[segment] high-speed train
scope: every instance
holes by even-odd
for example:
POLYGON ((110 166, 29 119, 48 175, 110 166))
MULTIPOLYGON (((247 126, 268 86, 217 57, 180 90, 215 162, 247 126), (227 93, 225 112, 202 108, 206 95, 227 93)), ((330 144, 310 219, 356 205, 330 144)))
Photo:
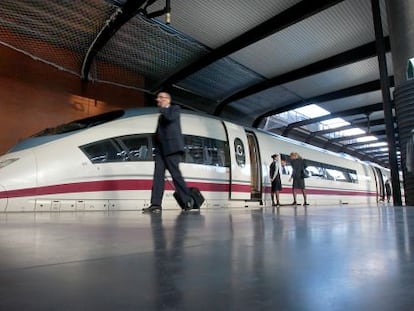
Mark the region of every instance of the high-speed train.
MULTIPOLYGON (((126 110, 118 110, 47 129, 19 143, 8 152, 0 157, 0 212, 38 211, 138 210, 148 206, 153 179, 153 139, 159 114, 156 108, 139 108, 126 110)), ((376 204, 384 195, 384 182, 389 176, 389 171, 376 165, 363 162, 349 156, 337 154, 283 137, 209 116, 183 110, 181 116, 181 123, 186 145, 182 163, 180 167, 188 186, 198 187, 206 199, 203 208, 265 206, 271 204, 270 193, 269 167, 272 154, 277 153, 286 165, 280 168, 283 187, 280 198, 281 204, 288 204, 293 201, 290 177, 291 170, 288 154, 298 152, 306 161, 310 177, 306 179, 308 202, 313 206, 331 204, 376 204)), ((162 208, 179 208, 173 196, 174 189, 168 173, 162 208)), ((298 195, 298 204, 302 196, 298 195)))

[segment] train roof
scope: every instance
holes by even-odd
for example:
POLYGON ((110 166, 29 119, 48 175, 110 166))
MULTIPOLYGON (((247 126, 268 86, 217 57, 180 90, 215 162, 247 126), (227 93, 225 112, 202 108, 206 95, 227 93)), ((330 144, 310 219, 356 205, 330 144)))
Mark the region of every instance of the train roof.
MULTIPOLYGON (((159 109, 156 107, 145 107, 143 108, 133 108, 122 110, 116 110, 85 118, 72 121, 68 123, 62 124, 52 128, 47 128, 19 142, 6 153, 14 152, 30 148, 50 142, 96 126, 118 120, 134 117, 159 113, 159 109)), ((182 111, 188 114, 191 114, 208 116, 207 114, 185 110, 182 111)))
MULTIPOLYGON (((86 130, 90 128, 110 122, 139 116, 155 114, 159 113, 159 109, 156 107, 145 107, 143 108, 131 108, 123 110, 116 110, 86 118, 59 125, 53 128, 47 128, 25 139, 18 143, 9 150, 8 153, 22 150, 44 144, 78 132, 86 130)), ((270 132, 255 128, 246 127, 246 125, 238 124, 247 130, 255 132, 259 132, 276 137, 280 140, 299 146, 303 146, 309 149, 358 162, 367 164, 369 164, 349 155, 344 153, 334 153, 334 152, 301 142, 270 132)), ((184 109, 183 108, 182 113, 200 116, 207 118, 223 121, 224 119, 201 112, 184 109)), ((227 120, 228 122, 235 123, 234 121, 227 120)))

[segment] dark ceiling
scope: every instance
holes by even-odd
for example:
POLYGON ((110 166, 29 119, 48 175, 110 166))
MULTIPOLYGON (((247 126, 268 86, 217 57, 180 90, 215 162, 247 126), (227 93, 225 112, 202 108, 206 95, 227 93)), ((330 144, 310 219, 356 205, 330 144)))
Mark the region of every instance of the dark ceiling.
MULTIPOLYGON (((56 1, 3 0, 0 6, 0 44, 11 48, 77 76, 87 82, 97 81, 137 89, 152 95, 161 89, 169 90, 177 103, 192 109, 215 115, 249 126, 261 128, 337 152, 342 152, 389 167, 382 97, 371 0, 324 1, 320 0, 225 0, 170 0, 119 0, 66 0, 56 1), (279 114, 315 103, 332 114, 326 116, 309 119, 299 115, 292 119, 282 119, 279 114), (321 125, 322 121, 338 117, 350 123, 334 130, 321 125), (385 145, 380 147, 358 142, 358 137, 372 135, 385 145), (343 139, 340 131, 356 127, 367 133, 343 139), (170 1, 171 24, 164 23, 170 1)), ((384 1, 379 1, 384 38, 377 41, 383 43, 386 53, 390 90, 393 90, 393 72, 385 6, 384 1)))

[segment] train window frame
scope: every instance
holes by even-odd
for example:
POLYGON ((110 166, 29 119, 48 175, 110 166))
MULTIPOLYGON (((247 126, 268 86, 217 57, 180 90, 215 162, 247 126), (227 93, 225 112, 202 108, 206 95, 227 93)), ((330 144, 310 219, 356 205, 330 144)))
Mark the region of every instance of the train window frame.
MULTIPOLYGON (((153 133, 147 133, 143 134, 133 134, 108 138, 79 146, 80 150, 84 153, 93 164, 111 163, 118 162, 136 162, 153 161, 154 153, 155 138, 153 133), (108 143, 117 150, 111 152, 118 157, 109 159, 93 155, 86 149, 108 143), (147 143, 146 153, 144 157, 137 156, 131 148, 126 142, 127 139, 136 139, 147 143)), ((228 143, 229 142, 208 137, 204 137, 192 135, 184 135, 185 145, 185 150, 183 162, 191 164, 206 165, 218 167, 230 167, 230 153, 228 143), (193 156, 197 154, 197 158, 193 156)), ((138 152, 139 148, 134 150, 138 152)))
MULTIPOLYGON (((103 140, 96 141, 80 146, 79 145, 80 150, 84 153, 93 164, 112 163, 117 162, 121 162, 125 161, 125 157, 122 149, 116 142, 113 138, 101 139, 103 140), (105 145, 106 144, 113 147, 112 151, 111 153, 107 152, 100 154, 102 155, 92 153, 91 151, 88 151, 88 148, 92 148, 105 145), (108 158, 108 154, 112 155, 108 158)), ((100 152, 109 150, 109 149, 100 147, 100 152)))
POLYGON ((152 161, 153 159, 153 137, 152 139, 153 134, 133 134, 129 135, 121 136, 114 138, 121 147, 125 153, 126 160, 135 162, 152 161), (130 148, 132 147, 125 142, 129 139, 135 139, 143 141, 142 142, 139 147, 137 145, 135 149, 130 148))
MULTIPOLYGON (((358 183, 358 175, 356 170, 351 169, 338 166, 322 162, 312 160, 308 159, 304 159, 309 175, 310 178, 318 178, 322 180, 327 180, 337 182, 358 183), (340 173, 345 178, 341 179, 338 179, 331 175, 331 171, 340 173), (314 174, 317 170, 319 174, 314 174), (308 169, 313 167, 316 169, 308 169)), ((281 161, 285 161, 288 169, 290 168, 290 173, 292 172, 290 156, 286 154, 280 154, 281 161)))
POLYGON ((84 153, 93 164, 111 163, 120 162, 134 162, 153 161, 153 134, 132 134, 130 135, 126 135, 108 138, 96 141, 80 146, 79 145, 80 150, 84 153), (124 141, 127 138, 138 138, 143 140, 147 142, 147 151, 145 157, 141 158, 135 155, 131 155, 131 148, 127 146, 124 141), (90 153, 87 149, 91 147, 95 147, 106 143, 109 143, 109 146, 113 147, 116 151, 111 152, 117 156, 109 159, 103 158, 103 156, 95 156, 90 153))
POLYGON ((183 162, 188 164, 205 165, 219 167, 230 167, 230 154, 228 145, 227 141, 215 139, 215 138, 192 135, 184 135, 184 157, 183 162))

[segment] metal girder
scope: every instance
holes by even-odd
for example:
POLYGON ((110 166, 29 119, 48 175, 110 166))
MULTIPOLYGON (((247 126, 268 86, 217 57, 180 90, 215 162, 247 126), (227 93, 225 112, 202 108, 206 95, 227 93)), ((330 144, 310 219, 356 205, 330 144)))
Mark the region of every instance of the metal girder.
MULTIPOLYGON (((324 130, 316 131, 312 132, 306 140, 306 142, 310 142, 311 141, 313 137, 320 136, 331 133, 338 132, 354 128, 367 128, 371 126, 385 125, 385 123, 384 119, 377 119, 375 120, 352 122, 351 120, 351 124, 335 128, 329 128, 324 130)), ((394 119, 394 124, 396 121, 394 117, 394 119)))
MULTIPOLYGON (((310 98, 275 109, 261 115, 255 119, 252 126, 255 127, 261 122, 263 118, 273 115, 296 109, 307 105, 311 103, 315 103, 329 101, 342 98, 380 90, 380 80, 376 80, 336 91, 318 96, 310 98)), ((390 75, 390 87, 394 86, 394 77, 390 75)))
MULTIPOLYGON (((374 140, 363 142, 358 142, 347 144, 347 146, 353 148, 359 146, 368 145, 376 143, 380 143, 381 142, 386 143, 388 142, 384 139, 377 139, 379 140, 374 140)), ((379 148, 383 148, 383 146, 379 146, 381 147, 376 147, 379 148)), ((358 150, 364 149, 362 148, 358 148, 358 150)), ((386 146, 388 146, 387 144, 386 146)))
POLYGON ((376 146, 370 146, 372 147, 366 146, 368 147, 354 148, 356 147, 365 145, 369 145, 375 143, 388 143, 384 140, 376 140, 378 141, 361 142, 359 143, 349 144, 344 147, 347 147, 352 148, 359 151, 363 151, 365 153, 368 151, 373 151, 378 150, 382 148, 388 148, 388 145, 376 146))
POLYGON ((348 124, 350 125, 347 125, 335 128, 331 128, 323 130, 317 131, 312 132, 307 139, 306 142, 309 142, 313 137, 320 136, 331 133, 338 132, 354 128, 357 126, 353 124, 348 124))
POLYGON ((284 136, 288 136, 289 131, 293 128, 320 122, 338 117, 360 114, 364 114, 382 110, 382 103, 377 103, 370 105, 346 110, 333 113, 323 116, 304 120, 292 123, 288 125, 285 129, 282 134, 284 136))
POLYGON ((275 33, 283 29, 301 21, 330 7, 335 5, 345 0, 315 0, 311 1, 303 0, 277 15, 248 31, 213 50, 206 56, 196 61, 177 72, 162 82, 156 89, 164 88, 168 88, 196 72, 206 67, 214 62, 242 49, 275 33))
POLYGON ((122 7, 117 9, 113 15, 107 20, 104 26, 93 41, 86 54, 84 58, 81 70, 81 76, 83 81, 87 81, 91 65, 93 60, 97 54, 106 44, 115 33, 127 22, 138 13, 141 7, 147 0, 127 0, 122 7))
MULTIPOLYGON (((320 136, 316 136, 318 137, 315 137, 315 142, 312 144, 323 149, 329 150, 333 152, 343 152, 360 159, 369 161, 376 162, 378 163, 378 159, 374 158, 374 154, 369 154, 362 152, 358 149, 350 148, 348 148, 348 145, 344 145, 336 142, 330 143, 326 145, 327 141, 325 137, 320 136)), ((381 161, 380 165, 387 166, 387 163, 381 161)), ((382 147, 376 147, 377 149, 382 147)), ((299 129, 295 129, 293 130, 297 130, 299 129)), ((295 139, 297 139, 296 136, 295 139)))
MULTIPOLYGON (((386 153, 379 153, 377 154, 376 152, 375 156, 376 158, 380 158, 380 159, 384 158, 388 158, 389 157, 389 153, 388 152, 386 153)), ((397 156, 398 158, 398 155, 397 156)))
POLYGON ((381 136, 386 134, 386 133, 385 129, 381 129, 383 130, 373 131, 369 133, 363 133, 355 135, 350 136, 336 137, 338 138, 329 139, 329 142, 338 142, 342 141, 355 139, 368 136, 381 136))
POLYGON ((396 154, 395 131, 392 122, 393 115, 389 81, 386 57, 386 50, 383 38, 384 34, 382 23, 380 4, 380 0, 371 0, 371 5, 376 42, 376 46, 378 53, 378 62, 380 75, 382 96, 384 104, 384 117, 386 124, 387 139, 389 147, 389 157, 391 172, 392 187, 394 190, 392 194, 393 196, 394 205, 398 206, 402 205, 401 193, 397 160, 395 154, 396 154))
MULTIPOLYGON (((347 51, 322 60, 286 73, 280 75, 248 87, 222 100, 215 110, 214 114, 219 115, 227 104, 260 92, 267 89, 283 84, 323 72, 337 68, 369 58, 376 55, 376 50, 375 41, 347 51)), ((385 37, 387 51, 390 51, 390 44, 389 37, 385 37)))

